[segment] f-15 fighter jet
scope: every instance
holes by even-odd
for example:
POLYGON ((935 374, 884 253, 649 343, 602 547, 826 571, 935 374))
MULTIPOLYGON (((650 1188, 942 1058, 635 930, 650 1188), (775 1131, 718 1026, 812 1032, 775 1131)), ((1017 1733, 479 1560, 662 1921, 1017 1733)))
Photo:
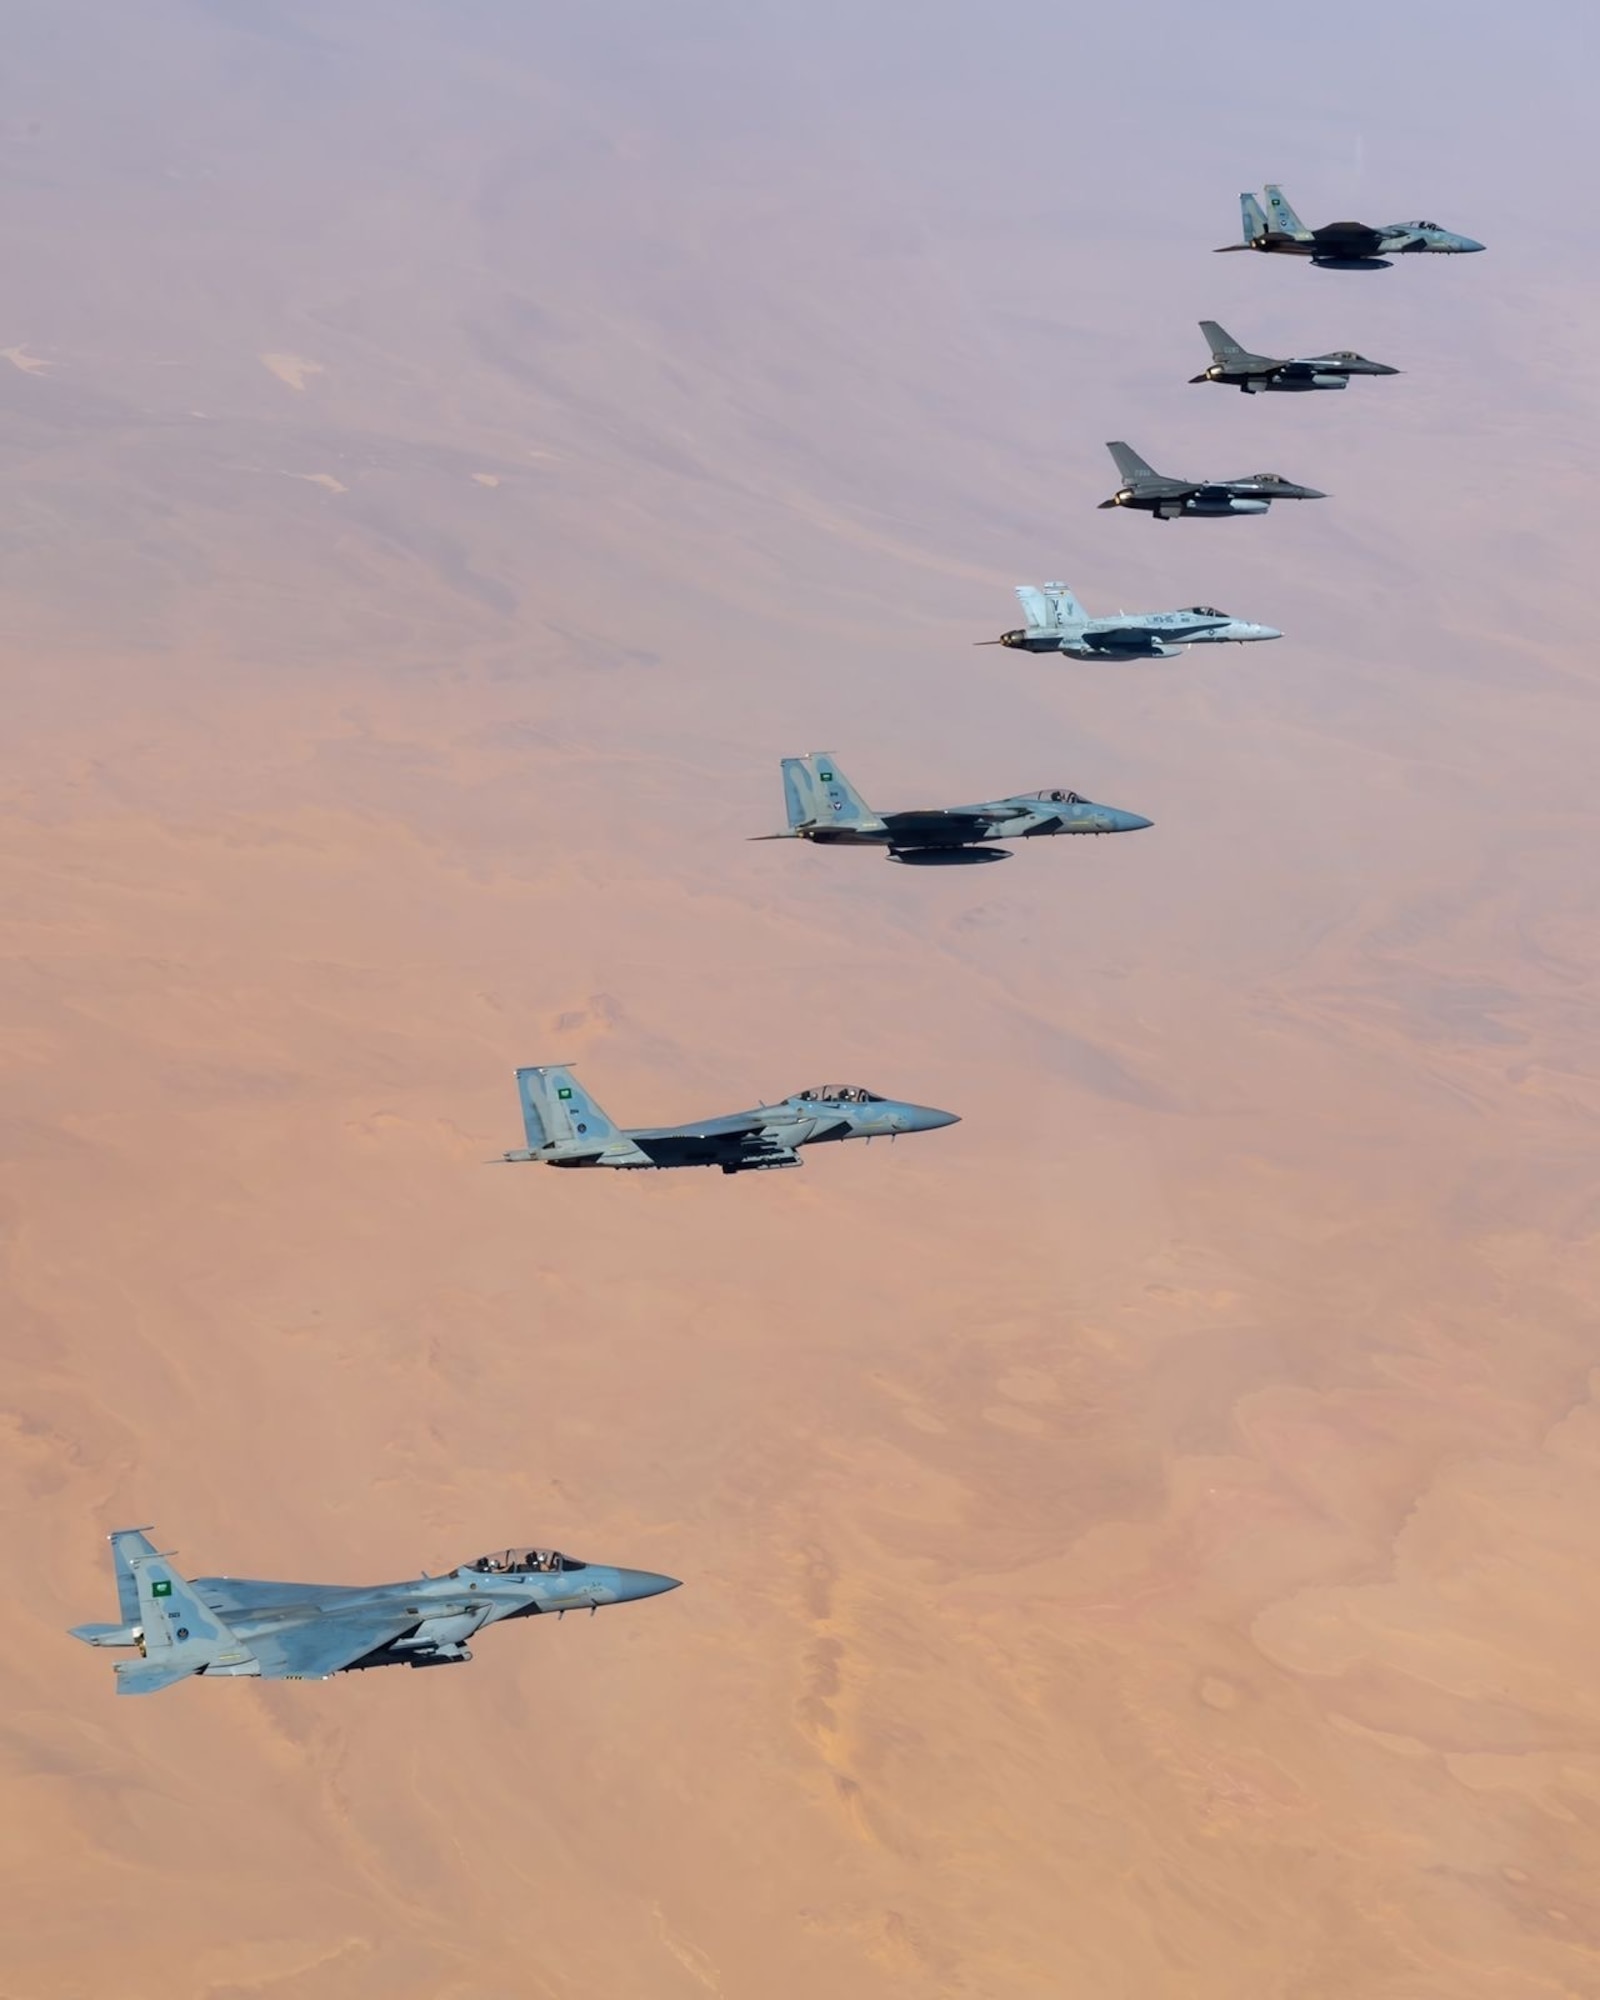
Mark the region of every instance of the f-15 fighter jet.
POLYGON ((110 1535, 119 1601, 119 1622, 74 1627, 71 1635, 95 1647, 137 1648, 139 1659, 115 1663, 118 1695, 149 1694, 192 1676, 308 1680, 389 1665, 425 1667, 471 1660, 466 1640, 484 1626, 508 1620, 634 1601, 677 1588, 677 1579, 647 1571, 588 1564, 550 1549, 514 1548, 479 1558, 442 1575, 373 1586, 343 1586, 206 1577, 187 1582, 141 1530, 118 1530, 110 1535))
POLYGON ((979 645, 996 644, 1037 653, 1060 652, 1078 659, 1117 660, 1178 657, 1190 645, 1249 642, 1281 638, 1278 629, 1236 619, 1215 607, 1196 606, 1183 610, 1149 614, 1129 614, 1092 618, 1064 583, 1049 583, 1041 587, 1015 587, 1027 624, 979 645))
POLYGON ((782 759, 788 832, 751 837, 758 840, 799 839, 822 845, 867 845, 886 849, 889 859, 903 863, 932 864, 987 862, 1008 858, 1008 849, 986 843, 1064 834, 1103 834, 1146 828, 1152 822, 1138 815, 1092 802, 1065 788, 1051 788, 976 805, 875 814, 846 778, 829 753, 813 753, 808 757, 782 759))
POLYGON ((1352 221, 1335 222, 1312 231, 1304 226, 1275 183, 1265 187, 1266 212, 1254 193, 1241 193, 1242 241, 1220 247, 1223 252, 1250 250, 1304 257, 1322 267, 1348 269, 1388 269, 1390 257, 1423 253, 1455 255, 1483 251, 1484 244, 1425 220, 1375 227, 1352 221))
POLYGON ((1296 484, 1275 473, 1261 473, 1223 481, 1186 481, 1159 474, 1125 442, 1107 443, 1123 482, 1115 494, 1100 504, 1101 509, 1124 507, 1149 513, 1158 520, 1185 516, 1209 518, 1266 513, 1274 500, 1301 500, 1327 497, 1323 492, 1296 484))
POLYGON ((1211 365, 1202 373, 1190 379, 1191 384, 1211 382, 1232 386, 1251 394, 1267 391, 1297 392, 1346 389, 1350 376, 1393 376, 1401 371, 1346 349, 1310 358, 1274 359, 1244 350, 1217 322, 1202 320, 1199 324, 1212 353, 1211 365))
POLYGON ((632 1169, 717 1166, 726 1174, 800 1166, 797 1149, 806 1144, 925 1131, 960 1122, 955 1113, 884 1098, 857 1086, 826 1085, 803 1090, 779 1103, 675 1127, 620 1130, 576 1081, 570 1065, 525 1066, 516 1072, 528 1148, 502 1154, 507 1163, 537 1162, 559 1167, 632 1169))

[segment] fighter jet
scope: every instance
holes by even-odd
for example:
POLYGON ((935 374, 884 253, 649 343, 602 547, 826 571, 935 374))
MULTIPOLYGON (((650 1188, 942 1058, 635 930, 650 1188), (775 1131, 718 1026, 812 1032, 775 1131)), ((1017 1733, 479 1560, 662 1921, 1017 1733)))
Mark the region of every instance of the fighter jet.
POLYGON ((974 805, 876 815, 846 778, 830 753, 813 753, 807 757, 781 760, 789 830, 751 838, 759 840, 799 839, 822 845, 862 845, 883 848, 891 861, 921 865, 986 862, 1009 858, 1009 849, 986 843, 1064 834, 1107 834, 1149 827, 1150 821, 1138 815, 1088 801, 1072 790, 1053 788, 974 805))
POLYGON ((137 1649, 139 1659, 115 1663, 118 1695, 150 1694, 192 1676, 308 1680, 384 1666, 428 1667, 471 1660, 467 1640, 484 1626, 508 1620, 630 1602, 678 1588, 678 1580, 652 1572, 589 1564, 547 1548, 512 1548, 463 1564, 443 1575, 374 1586, 344 1586, 207 1577, 187 1581, 139 1528, 110 1534, 119 1601, 119 1623, 73 1627, 71 1635, 92 1646, 137 1649))
POLYGON ((1246 351, 1218 323, 1204 319, 1199 324, 1213 355, 1210 367, 1190 380, 1192 384, 1211 382, 1232 386, 1247 394, 1269 391, 1297 392, 1345 389, 1352 375, 1393 376, 1401 371, 1346 349, 1310 358, 1274 359, 1246 351))
POLYGON ((1463 254, 1483 251, 1484 244, 1425 220, 1376 227, 1349 221, 1332 223, 1314 231, 1306 229, 1275 183, 1265 187, 1266 213, 1254 193, 1241 193, 1242 241, 1219 247, 1225 252, 1250 250, 1309 258, 1317 266, 1345 269, 1389 269, 1392 256, 1416 254, 1463 254))
POLYGON ((1215 607, 1197 606, 1177 611, 1092 618, 1064 583, 1049 583, 1041 587, 1019 586, 1015 588, 1027 624, 1003 633, 998 640, 974 642, 1042 653, 1059 651, 1077 659, 1122 660, 1179 657, 1190 645, 1249 642, 1281 638, 1278 629, 1237 619, 1215 607))
POLYGON ((716 1166, 725 1174, 799 1167, 798 1148, 807 1144, 926 1131, 958 1123, 957 1114, 881 1097, 860 1087, 829 1085, 802 1090, 779 1103, 675 1127, 620 1130, 576 1081, 570 1064, 521 1067, 516 1074, 528 1147, 501 1155, 506 1163, 536 1162, 559 1167, 635 1169, 716 1166))
POLYGON ((1100 504, 1101 509, 1125 507, 1149 513, 1156 519, 1170 519, 1185 516, 1207 518, 1266 513, 1274 500, 1301 500, 1328 497, 1316 489, 1297 485, 1275 473, 1261 473, 1223 481, 1186 481, 1159 474, 1125 442, 1107 443, 1123 482, 1115 494, 1100 504))

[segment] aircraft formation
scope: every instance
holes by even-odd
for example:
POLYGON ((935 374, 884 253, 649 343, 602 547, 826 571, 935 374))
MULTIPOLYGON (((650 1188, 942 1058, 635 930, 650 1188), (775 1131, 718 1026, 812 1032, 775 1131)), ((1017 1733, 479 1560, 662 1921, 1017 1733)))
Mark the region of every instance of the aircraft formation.
MULTIPOLYGON (((88 1645, 137 1653, 114 1667, 118 1694, 148 1694, 194 1677, 317 1679, 389 1665, 432 1666, 470 1661, 469 1639, 490 1624, 638 1601, 679 1587, 668 1575, 579 1561, 546 1547, 510 1547, 435 1575, 368 1587, 209 1577, 186 1580, 141 1529, 117 1529, 109 1535, 118 1599, 117 1621, 76 1626, 71 1635, 88 1645)), ((896 1139, 957 1124, 959 1115, 850 1085, 811 1086, 774 1103, 675 1125, 620 1128, 577 1081, 571 1064, 537 1064, 515 1071, 526 1146, 502 1153, 500 1163, 629 1170, 717 1167, 725 1175, 799 1167, 802 1147, 848 1140, 896 1139)), ((826 752, 781 760, 787 828, 751 839, 872 847, 904 865, 962 865, 1006 859, 1013 840, 1142 830, 1151 820, 1056 786, 967 805, 874 812, 826 752)), ((1025 624, 979 644, 1100 663, 1175 658, 1193 646, 1275 641, 1282 633, 1207 605, 1163 612, 1090 616, 1065 583, 1017 586, 1025 624)), ((1294 256, 1326 269, 1385 270, 1401 255, 1478 253, 1484 245, 1427 221, 1374 227, 1347 221, 1307 230, 1274 183, 1241 195, 1242 239, 1222 248, 1294 256)), ((1121 440, 1108 443, 1120 484, 1100 508, 1142 511, 1159 520, 1266 514, 1274 502, 1328 497, 1275 473, 1194 480, 1163 475, 1121 440)), ((1396 375, 1399 370, 1346 349, 1304 358, 1272 358, 1243 349, 1215 320, 1200 321, 1212 363, 1191 381, 1236 387, 1245 394, 1343 390, 1353 378, 1396 375)))

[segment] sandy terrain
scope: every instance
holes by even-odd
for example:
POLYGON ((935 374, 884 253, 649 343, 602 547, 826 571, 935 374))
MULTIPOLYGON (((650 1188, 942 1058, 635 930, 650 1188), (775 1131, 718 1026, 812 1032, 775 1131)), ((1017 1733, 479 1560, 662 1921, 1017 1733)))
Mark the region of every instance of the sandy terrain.
POLYGON ((1593 562, 1600 320, 1581 185, 1586 71, 1428 6, 1354 6, 1338 47, 1293 20, 1260 49, 1225 46, 1178 0, 1090 28, 1051 8, 646 8, 60 4, 18 31, 1 137, 13 211, 0 377, 6 731, 3 1172, 7 1645, 0 1652, 8 1998, 863 2000, 1547 2000, 1600 1993, 1600 1473, 1593 562), (471 1670, 113 1698, 109 1661, 63 1636, 114 1607, 104 1530, 149 1521, 193 1571, 377 1581, 528 1539, 686 1579, 659 1603, 484 1637, 471 1670), (961 1111, 949 1132, 810 1155, 801 1174, 573 1176, 481 1164, 520 1140, 511 1069, 569 1059, 617 1117, 655 1123, 845 1079, 961 1111), (1132 839, 1038 845, 998 868, 925 874, 776 843, 779 756, 822 746, 887 807, 1066 783, 1155 820, 1132 839), (1057 574, 1098 610, 1218 602, 1289 637, 1116 673, 970 648, 1014 621, 1010 585, 1057 574), (1357 281, 1208 252, 1233 234, 1236 189, 1278 173, 1308 216, 1428 214, 1487 239, 1491 254, 1357 281), (1174 471, 1281 470, 1334 496, 1263 522, 1163 526, 1100 512, 1117 435, 1174 471), (1356 345, 1407 373, 1293 402, 1192 388, 1203 312, 1268 350, 1356 345), (1437 43, 1433 90, 1404 81, 1416 44, 1437 43), (1126 85, 1156 63, 1137 129, 1126 85))

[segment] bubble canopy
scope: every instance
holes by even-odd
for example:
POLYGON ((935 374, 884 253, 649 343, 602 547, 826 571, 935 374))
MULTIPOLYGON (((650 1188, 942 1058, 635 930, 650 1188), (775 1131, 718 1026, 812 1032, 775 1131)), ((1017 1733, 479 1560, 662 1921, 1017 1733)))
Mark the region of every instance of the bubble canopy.
POLYGON ((501 1574, 570 1572, 584 1569, 586 1564, 552 1549, 528 1546, 511 1548, 481 1556, 463 1567, 479 1573, 501 1574))
POLYGON ((885 1102, 880 1096, 861 1087, 826 1085, 809 1087, 795 1094, 798 1101, 809 1101, 855 1103, 885 1102))

